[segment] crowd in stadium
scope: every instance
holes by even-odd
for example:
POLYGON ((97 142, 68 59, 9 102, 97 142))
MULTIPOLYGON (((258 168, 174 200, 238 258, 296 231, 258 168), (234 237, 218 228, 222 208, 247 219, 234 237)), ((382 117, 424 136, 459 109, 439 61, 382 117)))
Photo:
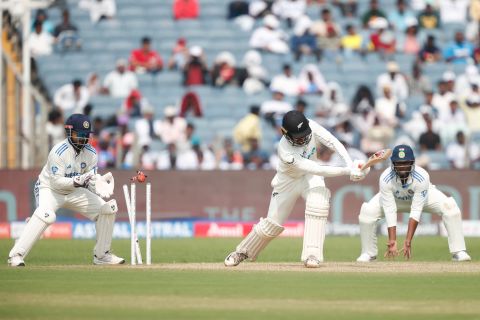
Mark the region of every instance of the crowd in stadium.
MULTIPOLYGON (((218 3, 225 9, 225 19, 250 35, 249 46, 240 65, 227 47, 217 55, 213 63, 209 63, 201 46, 189 44, 189 39, 179 38, 168 57, 161 56, 150 37, 139 38, 139 48, 132 48, 130 56, 116 60, 116 67, 102 79, 93 70, 86 79, 75 79, 50 93, 55 107, 50 113, 47 131, 52 145, 64 138, 63 123, 66 115, 76 112, 94 115, 95 106, 89 102, 96 95, 107 95, 125 100, 111 118, 94 117, 95 134, 92 143, 97 150, 101 167, 141 167, 145 169, 267 169, 276 166, 275 152, 268 152, 262 149, 262 123, 268 123, 268 130, 275 130, 277 142, 281 135, 279 124, 283 114, 292 109, 303 111, 327 128, 344 143, 356 159, 397 143, 409 143, 424 155, 423 163, 431 168, 480 168, 480 74, 476 64, 480 59, 480 0, 394 0, 386 12, 381 0, 360 1, 354 0, 313 1, 299 0, 234 0, 229 3, 218 3), (230 137, 222 137, 222 141, 205 141, 196 133, 195 118, 204 116, 202 102, 195 89, 202 86, 223 87, 238 87, 248 95, 271 91, 271 99, 248 107, 251 111, 232 129, 230 137), (344 87, 322 75, 321 62, 359 61, 375 54, 386 68, 376 79, 376 85, 359 85, 350 97, 343 96, 344 87), (144 97, 137 78, 139 74, 158 74, 167 70, 176 70, 182 77, 185 94, 176 106, 162 106, 162 117, 154 116, 155 102, 144 97), (270 75, 262 59, 265 54, 291 56, 291 60, 278 67, 279 73, 270 75), (431 64, 441 64, 444 69, 439 80, 423 72, 431 64), (395 60, 400 56, 415 57, 407 70, 395 60), (308 96, 322 97, 315 106, 306 101, 308 96), (315 17, 307 15, 307 9, 312 7, 319 8, 315 17), (152 147, 153 141, 161 141, 165 147, 160 150, 152 147), (300 72, 295 74, 292 64, 301 64, 300 72), (424 103, 409 105, 413 96, 424 103), (433 165, 437 157, 444 159, 437 166, 433 165)), ((70 18, 67 4, 63 9, 62 21, 50 21, 45 11, 37 11, 28 43, 33 57, 54 54, 59 50, 82 50, 81 31, 70 18)), ((78 5, 89 12, 93 24, 101 24, 116 19, 116 0, 82 0, 78 5)), ((171 20, 198 19, 202 14, 202 2, 195 0, 174 0, 171 9, 171 20)), ((328 150, 319 149, 319 159, 329 164, 338 162, 328 150)))

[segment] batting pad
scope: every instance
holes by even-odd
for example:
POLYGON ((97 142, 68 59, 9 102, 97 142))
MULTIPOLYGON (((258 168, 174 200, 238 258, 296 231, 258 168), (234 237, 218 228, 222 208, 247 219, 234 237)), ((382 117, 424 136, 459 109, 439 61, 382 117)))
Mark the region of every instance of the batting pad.
POLYGON ((268 244, 272 240, 283 232, 284 228, 283 226, 279 225, 272 220, 268 218, 261 218, 258 224, 254 225, 252 230, 241 243, 237 246, 236 251, 242 253, 246 254, 251 261, 255 261, 258 255, 268 244))
POLYGON ((449 251, 453 253, 466 250, 465 240, 463 234, 461 212, 455 200, 451 197, 448 197, 442 205, 442 218, 443 222, 448 234, 449 251))
POLYGON ((33 214, 31 218, 30 218, 21 235, 12 249, 9 254, 9 257, 20 255, 24 258, 26 257, 34 245, 39 239, 43 233, 49 225, 48 223, 38 217, 37 215, 33 214))
POLYGON ((304 232, 303 247, 301 258, 301 261, 305 261, 308 257, 312 255, 320 261, 323 261, 323 249, 326 230, 327 219, 329 210, 329 203, 330 193, 328 189, 323 187, 321 188, 316 188, 309 191, 306 199, 305 222, 304 232))
POLYGON ((115 214, 117 210, 115 200, 111 200, 105 204, 102 208, 102 212, 100 213, 96 222, 96 243, 94 253, 97 258, 102 258, 106 253, 110 251, 112 239, 114 224, 116 216, 115 214))

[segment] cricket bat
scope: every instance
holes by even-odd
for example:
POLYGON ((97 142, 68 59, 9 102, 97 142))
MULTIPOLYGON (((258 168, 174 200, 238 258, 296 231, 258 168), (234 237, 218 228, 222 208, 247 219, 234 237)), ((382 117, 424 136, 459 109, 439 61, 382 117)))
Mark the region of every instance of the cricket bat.
POLYGON ((367 162, 359 169, 364 170, 375 165, 376 164, 383 161, 387 159, 391 156, 393 150, 389 149, 383 149, 376 152, 368 158, 367 162))

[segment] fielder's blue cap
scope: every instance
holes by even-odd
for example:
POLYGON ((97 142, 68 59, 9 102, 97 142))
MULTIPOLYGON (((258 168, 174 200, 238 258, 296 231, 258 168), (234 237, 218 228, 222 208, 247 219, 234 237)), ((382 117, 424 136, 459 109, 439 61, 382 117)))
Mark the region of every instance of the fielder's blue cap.
POLYGON ((87 115, 81 114, 72 114, 67 120, 65 124, 65 129, 70 129, 79 133, 91 133, 92 131, 92 127, 90 119, 87 115))
POLYGON ((415 157, 413 151, 411 147, 407 145, 397 145, 393 150, 390 159, 392 162, 403 161, 415 161, 415 157))

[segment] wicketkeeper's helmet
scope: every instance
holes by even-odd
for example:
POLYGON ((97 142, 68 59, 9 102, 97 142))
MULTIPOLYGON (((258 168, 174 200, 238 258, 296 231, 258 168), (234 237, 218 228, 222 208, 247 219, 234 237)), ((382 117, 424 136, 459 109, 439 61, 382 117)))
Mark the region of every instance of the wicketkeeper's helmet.
POLYGON ((67 120, 65 124, 65 129, 67 137, 71 145, 79 152, 88 142, 90 137, 90 133, 92 132, 92 127, 90 119, 88 116, 81 114, 72 114, 67 120), (75 132, 77 136, 72 140, 72 133, 75 132))

